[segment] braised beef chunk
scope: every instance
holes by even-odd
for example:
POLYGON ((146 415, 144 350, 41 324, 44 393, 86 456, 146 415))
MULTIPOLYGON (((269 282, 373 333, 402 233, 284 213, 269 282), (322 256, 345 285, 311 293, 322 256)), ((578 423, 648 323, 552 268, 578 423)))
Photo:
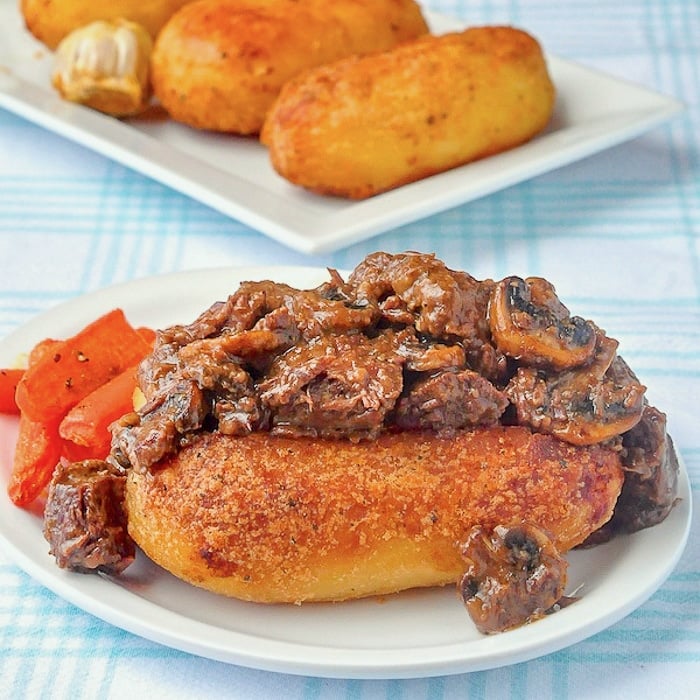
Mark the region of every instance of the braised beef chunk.
POLYGON ((660 422, 650 416, 659 412, 651 408, 647 412, 648 417, 623 437, 623 444, 629 452, 623 463, 627 469, 624 485, 614 515, 615 525, 625 532, 631 532, 652 526, 664 520, 676 501, 679 465, 671 437, 664 433, 657 432, 660 422), (653 448, 646 452, 649 438, 653 441, 653 448), (643 467, 641 471, 637 470, 641 463, 643 467))
POLYGON ((389 332, 371 339, 360 333, 339 335, 329 334, 318 336, 309 342, 300 344, 274 361, 266 379, 259 385, 262 401, 269 407, 272 417, 272 431, 279 434, 307 435, 317 437, 346 437, 352 439, 373 438, 382 430, 386 415, 393 407, 402 389, 402 359, 395 351, 400 341, 396 333, 389 332))
POLYGON ((131 413, 124 416, 112 427, 112 454, 117 462, 125 467, 130 466, 136 469, 144 470, 178 448, 180 436, 201 428, 208 413, 207 397, 196 382, 181 378, 179 380, 164 384, 164 389, 155 395, 151 402, 147 403, 142 410, 142 414, 131 413))
POLYGON ((486 311, 493 283, 489 281, 478 281, 465 272, 451 270, 434 256, 414 254, 392 255, 385 253, 376 253, 369 256, 355 268, 348 280, 348 285, 356 297, 373 302, 382 302, 384 307, 394 311, 401 310, 406 314, 410 314, 411 321, 419 333, 434 337, 458 337, 468 345, 487 343, 490 336, 486 311))
POLYGON ((621 533, 631 533, 660 523, 667 517, 677 500, 679 465, 671 437, 666 432, 666 416, 656 408, 646 405, 641 419, 637 425, 622 436, 622 461, 625 472, 625 481, 611 520, 597 532, 593 533, 583 545, 584 547, 602 543, 621 533))
POLYGON ((119 574, 134 560, 135 546, 127 531, 127 519, 123 504, 126 477, 123 471, 108 463, 98 460, 88 460, 70 464, 64 461, 58 465, 50 485, 44 516, 44 534, 50 545, 50 553, 54 556, 59 567, 85 573, 94 572, 119 574))
POLYGON ((477 373, 470 370, 445 371, 420 377, 398 401, 394 419, 397 426, 405 430, 428 429, 445 435, 462 428, 497 424, 508 403, 505 395, 477 373))

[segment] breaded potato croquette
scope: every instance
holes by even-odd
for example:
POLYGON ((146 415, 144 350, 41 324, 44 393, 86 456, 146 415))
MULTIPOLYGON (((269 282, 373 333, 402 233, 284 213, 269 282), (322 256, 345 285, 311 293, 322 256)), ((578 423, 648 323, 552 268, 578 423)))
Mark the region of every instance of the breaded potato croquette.
POLYGON ((63 38, 73 31, 95 21, 125 19, 142 25, 153 38, 174 12, 191 0, 21 0, 20 7, 28 30, 38 39, 51 49, 55 49, 63 38))
POLYGON ((130 470, 126 490, 129 534, 151 559, 185 581, 220 594, 267 603, 344 600, 426 586, 454 584, 464 571, 459 544, 476 524, 488 528, 503 523, 534 521, 549 532, 560 553, 571 549, 610 518, 624 479, 617 452, 602 446, 578 447, 515 425, 462 431, 447 439, 425 432, 385 433, 374 441, 354 442, 253 433, 243 438, 205 432, 148 471, 130 470))
POLYGON ((164 108, 173 119, 200 129, 243 134, 257 134, 261 129, 266 113, 284 83, 303 70, 351 55, 384 50, 427 33, 428 27, 415 0, 336 0, 330 3, 325 0, 198 0, 185 7, 168 22, 157 39, 152 60, 153 90, 164 108))
POLYGON ((555 101, 555 90, 539 43, 526 32, 508 26, 473 27, 462 32, 420 38, 386 52, 364 57, 353 57, 306 72, 286 85, 268 115, 260 138, 269 148, 272 165, 285 179, 312 191, 356 199, 362 199, 399 186, 520 145, 544 130, 551 117, 555 101))

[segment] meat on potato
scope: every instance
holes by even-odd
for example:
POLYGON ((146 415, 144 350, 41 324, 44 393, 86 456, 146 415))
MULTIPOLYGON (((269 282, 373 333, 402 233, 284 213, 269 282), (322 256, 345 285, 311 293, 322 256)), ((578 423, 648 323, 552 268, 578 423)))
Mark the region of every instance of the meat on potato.
POLYGON ((417 3, 412 0, 308 0, 197 0, 178 12, 162 30, 155 45, 152 66, 154 92, 172 118, 196 128, 243 134, 259 133, 266 113, 284 83, 303 70, 348 56, 389 49, 398 43, 424 34, 429 30, 417 3))
POLYGON ((308 72, 287 83, 268 115, 261 138, 269 148, 272 165, 285 179, 316 192, 361 199, 524 143, 544 129, 551 118, 556 94, 538 41, 525 32, 511 27, 490 26, 437 36, 429 35, 377 55, 349 58, 308 72))

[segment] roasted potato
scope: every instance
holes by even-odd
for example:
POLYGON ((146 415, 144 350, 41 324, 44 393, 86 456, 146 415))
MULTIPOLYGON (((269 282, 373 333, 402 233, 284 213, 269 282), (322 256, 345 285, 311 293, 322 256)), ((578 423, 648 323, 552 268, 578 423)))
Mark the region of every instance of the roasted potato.
POLYGON ((63 38, 76 29, 97 20, 113 20, 119 18, 127 19, 138 23, 145 27, 153 38, 171 15, 190 0, 20 0, 20 8, 29 31, 51 49, 55 49, 63 38))
POLYGON ((129 533, 146 555, 181 579, 220 594, 266 603, 341 600, 386 594, 410 588, 455 584, 465 569, 459 546, 474 525, 492 526, 501 522, 536 522, 551 533, 560 552, 567 552, 610 518, 624 478, 617 452, 602 446, 576 447, 518 426, 462 430, 450 439, 416 431, 385 434, 373 441, 354 442, 296 437, 275 437, 257 431, 241 438, 215 433, 200 433, 175 455, 164 459, 152 473, 130 468, 126 488, 129 533))
POLYGON ((155 44, 152 62, 152 77, 154 93, 171 117, 196 128, 243 134, 258 134, 267 111, 284 83, 302 70, 350 55, 384 50, 427 33, 428 29, 419 7, 413 0, 312 0, 198 0, 181 9, 164 27, 155 44))
POLYGON ((272 165, 285 179, 316 192, 361 199, 524 143, 545 128, 551 117, 556 95, 541 48, 533 36, 512 27, 473 27, 462 32, 423 37, 383 53, 362 57, 352 57, 307 72, 287 83, 269 113, 260 138, 269 148, 272 165))

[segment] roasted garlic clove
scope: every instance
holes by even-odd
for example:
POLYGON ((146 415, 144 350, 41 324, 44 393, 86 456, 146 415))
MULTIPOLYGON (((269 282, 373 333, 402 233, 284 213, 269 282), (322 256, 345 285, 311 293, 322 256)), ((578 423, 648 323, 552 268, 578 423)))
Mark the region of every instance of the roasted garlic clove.
POLYGON ((150 84, 149 69, 152 40, 147 31, 139 24, 121 19, 111 21, 96 21, 73 31, 60 43, 57 49, 52 81, 57 91, 67 100, 85 105, 102 112, 119 117, 134 115, 144 110, 150 98, 150 84))

